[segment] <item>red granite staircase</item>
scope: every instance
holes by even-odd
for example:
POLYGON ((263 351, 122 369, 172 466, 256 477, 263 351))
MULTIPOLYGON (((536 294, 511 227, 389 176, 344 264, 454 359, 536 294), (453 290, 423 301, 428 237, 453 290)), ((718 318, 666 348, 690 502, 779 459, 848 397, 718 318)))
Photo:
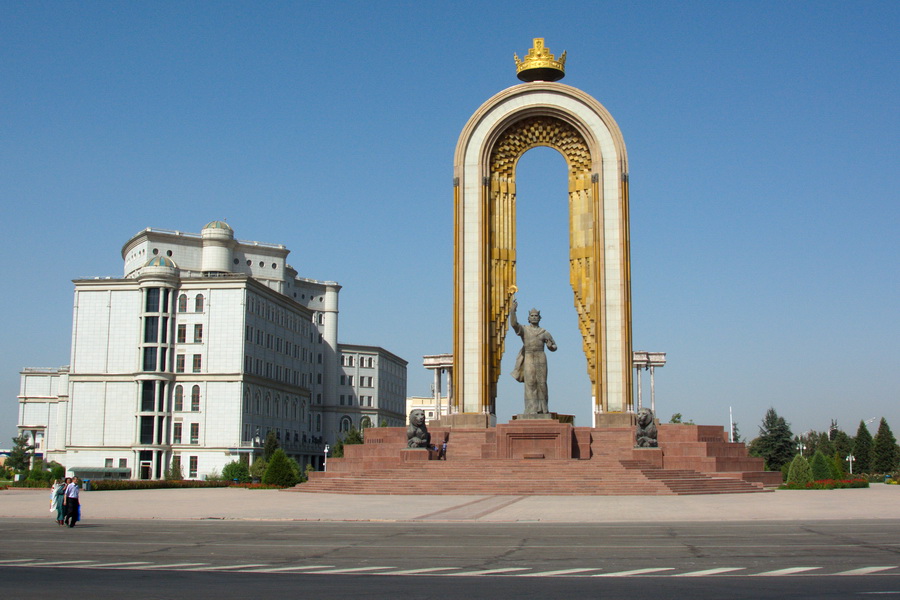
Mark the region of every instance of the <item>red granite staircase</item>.
POLYGON ((724 429, 677 425, 688 429, 669 430, 670 426, 660 426, 660 449, 634 449, 631 428, 572 428, 575 458, 496 458, 498 443, 496 429, 432 429, 432 439, 436 444, 448 438, 447 460, 434 460, 436 454, 428 450, 405 450, 405 430, 401 428, 377 428, 366 431, 366 444, 345 447, 345 457, 328 460, 328 472, 312 472, 309 481, 296 487, 295 491, 308 493, 452 495, 665 495, 747 493, 766 491, 766 487, 780 483, 780 474, 762 471, 761 459, 747 457, 744 445, 724 442, 724 429))

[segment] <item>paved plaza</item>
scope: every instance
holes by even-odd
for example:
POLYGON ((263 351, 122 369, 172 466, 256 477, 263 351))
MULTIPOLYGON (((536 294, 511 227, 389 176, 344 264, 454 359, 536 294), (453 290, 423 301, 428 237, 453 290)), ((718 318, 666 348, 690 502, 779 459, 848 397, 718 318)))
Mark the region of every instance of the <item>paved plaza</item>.
MULTIPOLYGON (((177 520, 217 519, 238 520, 483 522, 488 523, 520 522, 613 523, 634 521, 699 522, 786 520, 900 519, 900 486, 875 484, 871 488, 823 491, 776 491, 771 493, 682 496, 436 496, 310 494, 272 490, 250 490, 238 488, 176 489, 86 492, 82 494, 83 517, 86 523, 93 519, 144 519, 177 520)), ((0 491, 0 518, 52 518, 49 509, 49 490, 11 490, 0 491)))

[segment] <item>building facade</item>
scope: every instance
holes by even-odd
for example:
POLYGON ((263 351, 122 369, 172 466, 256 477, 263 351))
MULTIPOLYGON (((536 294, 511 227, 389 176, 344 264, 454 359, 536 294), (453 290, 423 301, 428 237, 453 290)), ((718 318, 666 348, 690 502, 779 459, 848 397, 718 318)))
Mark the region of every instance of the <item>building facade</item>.
POLYGON ((282 245, 237 240, 229 224, 213 220, 198 234, 147 228, 127 241, 122 250, 124 277, 75 280, 71 365, 58 369, 25 369, 21 375, 19 429, 39 441, 45 458, 65 465, 69 471, 104 476, 154 479, 177 463, 186 478, 201 478, 242 457, 249 461, 262 452, 261 443, 271 430, 284 450, 302 464, 321 465, 325 443, 333 443, 345 423, 359 427, 364 415, 372 425, 402 420, 402 407, 380 399, 381 384, 401 385, 405 398, 406 362, 379 348, 347 346, 366 360, 365 388, 358 387, 360 374, 348 387, 338 336, 339 284, 303 278, 286 261, 289 250, 282 245), (345 403, 351 392, 350 387, 356 404, 345 403), (360 406, 360 396, 373 405, 360 406))

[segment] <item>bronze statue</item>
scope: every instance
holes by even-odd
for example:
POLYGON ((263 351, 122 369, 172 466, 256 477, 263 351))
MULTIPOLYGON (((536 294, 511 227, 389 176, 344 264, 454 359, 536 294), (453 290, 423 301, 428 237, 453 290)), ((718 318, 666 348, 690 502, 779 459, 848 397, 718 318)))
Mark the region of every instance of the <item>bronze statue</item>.
POLYGON ((550 412, 548 407, 547 368, 546 356, 544 350, 545 345, 551 351, 556 351, 557 346, 549 332, 539 326, 541 316, 539 310, 533 309, 529 312, 528 325, 523 326, 518 323, 516 315, 517 301, 513 300, 509 319, 510 327, 522 338, 523 346, 518 355, 512 375, 516 380, 525 384, 525 414, 546 414, 550 412))
POLYGON ((425 422, 425 414, 423 410, 419 409, 414 409, 409 414, 409 425, 407 431, 407 448, 429 448, 431 436, 427 429, 425 422))
POLYGON ((653 448, 658 447, 658 430, 654 418, 653 412, 647 408, 641 408, 637 415, 636 440, 636 447, 649 448, 653 448))

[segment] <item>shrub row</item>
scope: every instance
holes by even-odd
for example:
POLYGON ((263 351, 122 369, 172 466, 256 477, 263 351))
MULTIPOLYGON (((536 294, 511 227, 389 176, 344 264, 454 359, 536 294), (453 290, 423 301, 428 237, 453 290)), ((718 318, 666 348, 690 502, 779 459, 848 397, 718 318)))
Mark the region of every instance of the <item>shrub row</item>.
POLYGON ((869 481, 866 479, 846 479, 840 480, 827 479, 823 480, 819 480, 803 483, 786 483, 778 489, 797 490, 813 489, 822 490, 858 488, 869 488, 869 481))
POLYGON ((92 491, 129 490, 163 489, 170 488, 211 488, 228 487, 231 482, 221 481, 177 480, 91 480, 90 487, 92 491))

